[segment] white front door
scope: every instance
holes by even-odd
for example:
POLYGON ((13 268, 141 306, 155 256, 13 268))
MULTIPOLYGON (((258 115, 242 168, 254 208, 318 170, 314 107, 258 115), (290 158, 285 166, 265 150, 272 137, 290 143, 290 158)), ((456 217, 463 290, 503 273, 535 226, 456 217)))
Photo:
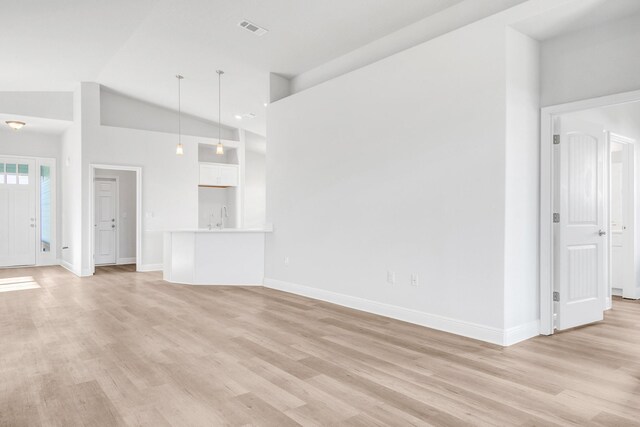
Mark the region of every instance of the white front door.
POLYGON ((607 176, 608 171, 607 138, 601 126, 562 117, 559 126, 560 144, 555 146, 556 167, 556 195, 554 212, 560 215, 554 221, 554 286, 557 293, 555 307, 557 329, 566 329, 597 321, 602 320, 607 295, 608 261, 608 225, 607 176))
POLYGON ((27 265, 34 265, 36 261, 36 209, 35 160, 12 158, 0 158, 0 267, 27 265))
POLYGON ((116 235, 117 229, 116 212, 116 182, 112 180, 95 180, 95 221, 94 225, 95 231, 95 264, 116 264, 116 235))

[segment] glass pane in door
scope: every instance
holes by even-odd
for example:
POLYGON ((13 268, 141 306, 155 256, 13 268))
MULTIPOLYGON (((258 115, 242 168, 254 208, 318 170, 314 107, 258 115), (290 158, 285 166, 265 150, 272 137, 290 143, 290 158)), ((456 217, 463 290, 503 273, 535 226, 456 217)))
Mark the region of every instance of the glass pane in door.
POLYGON ((40 239, 41 252, 50 252, 51 247, 51 175, 50 166, 43 166, 40 167, 40 216, 41 220, 40 239))

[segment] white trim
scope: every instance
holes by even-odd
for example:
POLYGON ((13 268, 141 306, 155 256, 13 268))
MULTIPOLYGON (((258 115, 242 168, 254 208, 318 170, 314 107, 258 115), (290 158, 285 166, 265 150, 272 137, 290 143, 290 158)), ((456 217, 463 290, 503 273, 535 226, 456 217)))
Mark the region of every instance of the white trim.
POLYGON ((85 277, 90 276, 93 274, 90 270, 86 270, 78 269, 75 266, 68 262, 64 260, 59 260, 59 265, 77 276, 81 277, 85 277))
POLYGON ((95 271, 94 252, 93 226, 95 203, 94 198, 94 188, 95 170, 98 169, 128 171, 132 171, 136 173, 136 260, 136 271, 157 271, 153 270, 143 269, 147 266, 141 265, 142 253, 142 194, 143 190, 142 185, 142 167, 134 166, 118 165, 90 164, 90 210, 91 220, 89 223, 90 228, 89 233, 90 242, 89 246, 90 250, 90 270, 92 275, 95 271))
POLYGON ((536 320, 531 322, 510 328, 506 329, 504 332, 504 346, 510 346, 534 337, 540 335, 540 320, 536 320))
POLYGON ((552 167, 553 163, 552 152, 553 126, 555 117, 567 113, 602 107, 640 101, 640 90, 627 92, 546 107, 541 109, 540 192, 540 275, 540 334, 549 335, 554 334, 553 291, 553 225, 552 221, 553 207, 552 199, 553 195, 553 172, 552 167))
POLYGON ((128 264, 135 264, 136 262, 136 258, 134 257, 126 257, 124 258, 117 258, 116 263, 117 265, 128 264))
POLYGON ((137 271, 140 272, 145 272, 162 271, 163 269, 163 264, 144 264, 142 265, 138 263, 137 271))
POLYGON ((265 287, 332 303, 342 306, 415 324, 503 346, 508 346, 538 335, 539 326, 537 321, 505 330, 497 328, 459 320, 361 298, 269 278, 264 278, 265 287))

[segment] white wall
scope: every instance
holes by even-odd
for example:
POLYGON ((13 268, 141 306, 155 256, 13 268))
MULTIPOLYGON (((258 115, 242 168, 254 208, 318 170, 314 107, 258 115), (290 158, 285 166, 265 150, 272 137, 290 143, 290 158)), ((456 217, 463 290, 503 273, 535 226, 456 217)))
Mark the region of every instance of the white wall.
MULTIPOLYGON (((100 94, 100 123, 104 126, 110 126, 178 134, 178 116, 177 111, 159 106, 126 96, 101 87, 100 94)), ((218 124, 182 113, 181 126, 182 134, 203 137, 218 137, 218 124)), ((220 133, 222 139, 237 140, 238 138, 236 129, 223 126, 220 133)), ((176 110, 177 110, 177 92, 176 94, 176 110)))
MULTIPOLYGON (((526 0, 465 0, 374 41, 346 54, 296 76, 290 81, 287 90, 293 93, 299 92, 336 77, 342 75, 430 40, 449 32, 524 2, 526 0)), ((284 96, 274 97, 272 93, 272 102, 284 96)), ((273 93, 274 81, 272 80, 272 91, 273 93)))
POLYGON ((118 240, 117 263, 122 263, 125 259, 129 262, 136 257, 136 173, 132 171, 111 170, 95 169, 95 177, 118 177, 118 224, 118 240))
POLYGON ((221 210, 223 206, 227 206, 228 218, 225 219, 225 227, 231 227, 230 222, 232 222, 234 216, 233 207, 229 202, 228 197, 228 189, 222 188, 198 188, 199 204, 199 213, 198 228, 208 228, 210 224, 213 228, 220 222, 221 214, 221 210))
POLYGON ((505 231, 506 37, 504 25, 481 21, 269 105, 268 113, 269 151, 267 158, 267 221, 273 222, 275 232, 267 236, 266 283, 282 287, 284 283, 307 286, 320 295, 338 294, 380 307, 394 306, 393 313, 418 318, 420 323, 495 342, 502 342, 504 329, 505 231), (386 283, 387 269, 396 272, 396 285, 386 283), (419 274, 419 287, 410 286, 410 274, 419 274))
POLYGON ((505 327, 517 340, 521 334, 526 337, 537 334, 539 314, 539 257, 538 235, 539 213, 539 107, 540 103, 539 84, 539 46, 538 42, 508 27, 507 32, 507 81, 506 160, 505 181, 506 185, 505 220, 505 327))
MULTIPOLYGON (((214 139, 189 136, 183 136, 182 140, 185 154, 181 157, 175 154, 177 135, 168 133, 101 125, 100 100, 101 93, 100 86, 95 83, 82 83, 81 88, 82 100, 82 129, 83 137, 82 160, 82 181, 90 182, 90 164, 122 165, 142 167, 142 259, 140 263, 143 269, 161 269, 163 253, 163 234, 164 230, 192 228, 198 228, 198 144, 214 144, 214 139)), ((84 247, 90 248, 91 209, 89 187, 85 184, 82 189, 83 202, 82 207, 82 240, 84 247)), ((85 270, 90 264, 90 251, 86 250, 83 254, 82 265, 85 270)))
POLYGON ((70 121, 73 120, 73 92, 0 92, 0 113, 8 113, 22 116, 37 117, 58 120, 70 121))
POLYGON ((29 132, 24 129, 20 131, 15 131, 2 127, 0 130, 0 155, 26 156, 35 157, 46 157, 59 159, 61 147, 61 135, 55 135, 29 132))
POLYGON ((61 243, 62 249, 60 257, 63 265, 79 275, 88 274, 88 271, 82 271, 82 153, 81 98, 81 88, 78 87, 73 96, 73 124, 62 134, 61 161, 59 165, 61 179, 60 183, 62 207, 62 235, 61 243))
POLYGON ((245 218, 244 228, 255 228, 264 227, 266 220, 266 157, 264 153, 251 150, 245 152, 245 218))
POLYGON ((635 15, 605 25, 562 36, 544 42, 541 46, 541 104, 546 106, 640 89, 640 15, 635 15))

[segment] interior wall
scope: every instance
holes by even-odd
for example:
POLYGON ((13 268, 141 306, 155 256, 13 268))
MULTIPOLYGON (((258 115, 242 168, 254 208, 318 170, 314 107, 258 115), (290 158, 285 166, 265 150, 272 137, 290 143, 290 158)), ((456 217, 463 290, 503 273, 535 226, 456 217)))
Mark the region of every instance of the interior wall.
POLYGON ((95 171, 95 177, 118 177, 118 214, 117 224, 118 230, 118 249, 116 262, 119 264, 135 262, 136 254, 136 173, 133 171, 128 171, 97 169, 95 171))
MULTIPOLYGON (((142 167, 142 259, 139 263, 142 270, 157 270, 162 268, 163 252, 163 232, 167 230, 180 229, 194 229, 198 227, 198 183, 199 179, 198 158, 198 144, 213 144, 213 139, 183 135, 184 155, 178 157, 175 153, 177 135, 160 132, 111 126, 101 126, 100 121, 100 86, 95 83, 82 83, 83 99, 83 179, 90 179, 90 164, 101 164, 135 166, 142 167)), ((82 206, 82 217, 85 225, 90 224, 91 210, 88 202, 82 206)), ((83 240, 87 248, 90 244, 88 233, 84 233, 83 240)), ((88 201, 90 194, 88 189, 83 188, 83 198, 88 201)), ((84 265, 89 266, 89 251, 85 251, 84 265)))
MULTIPOLYGON (((178 113, 174 110, 162 107, 120 94, 101 86, 100 95, 100 125, 109 126, 178 134, 178 113)), ((181 120, 181 130, 183 135, 187 135, 203 137, 218 137, 218 124, 183 113, 181 120)), ((233 140, 238 140, 237 129, 222 126, 220 133, 222 139, 233 140)))
POLYGON ((26 128, 20 131, 15 131, 3 128, 0 129, 0 154, 16 156, 42 157, 55 158, 59 161, 61 148, 61 135, 37 133, 25 131, 26 128))
POLYGON ((547 106, 640 89, 640 56, 637 51, 640 44, 640 15, 635 15, 597 27, 569 34, 545 41, 541 46, 541 104, 547 106))
POLYGON ((538 243, 539 229, 539 110, 540 103, 539 46, 537 41, 510 28, 507 28, 507 41, 506 150, 506 160, 505 181, 506 185, 505 238, 505 328, 522 328, 511 332, 516 336, 520 334, 527 338, 538 334, 539 304, 539 247, 538 243))
POLYGON ((228 196, 228 189, 222 188, 198 188, 199 206, 199 214, 198 227, 202 229, 210 228, 215 228, 220 221, 221 217, 221 211, 223 206, 227 206, 227 210, 228 218, 225 219, 225 226, 230 227, 234 216, 233 205, 229 203, 228 196))
POLYGON ((265 226, 266 218, 266 157, 264 153, 248 150, 245 153, 245 221, 244 226, 247 228, 259 228, 265 226))
POLYGON ((83 270, 82 261, 83 228, 82 223, 82 153, 81 106, 82 102, 81 95, 81 89, 79 86, 75 91, 73 97, 73 124, 62 134, 61 161, 59 166, 61 179, 59 188, 61 188, 62 214, 62 233, 57 234, 62 236, 61 243, 62 249, 60 257, 63 265, 78 275, 84 275, 89 274, 88 269, 83 270))
POLYGON ((267 160, 267 221, 274 223, 274 232, 267 235, 265 283, 366 306, 437 328, 501 343, 504 330, 505 222, 506 36, 504 26, 483 20, 271 104, 268 109, 269 153, 267 160), (395 272, 395 284, 387 283, 387 271, 395 272), (419 286, 411 286, 411 274, 418 274, 419 286))

